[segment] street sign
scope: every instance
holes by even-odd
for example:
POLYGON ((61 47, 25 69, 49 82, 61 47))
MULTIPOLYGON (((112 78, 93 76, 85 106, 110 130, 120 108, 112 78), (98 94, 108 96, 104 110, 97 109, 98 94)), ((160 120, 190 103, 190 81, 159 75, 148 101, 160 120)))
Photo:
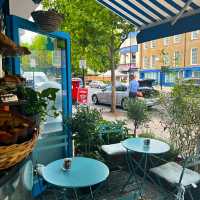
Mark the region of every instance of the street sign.
POLYGON ((80 60, 79 63, 79 67, 82 69, 86 69, 86 60, 80 60))
POLYGON ((36 66, 36 60, 33 58, 30 59, 30 64, 31 68, 35 68, 36 66))

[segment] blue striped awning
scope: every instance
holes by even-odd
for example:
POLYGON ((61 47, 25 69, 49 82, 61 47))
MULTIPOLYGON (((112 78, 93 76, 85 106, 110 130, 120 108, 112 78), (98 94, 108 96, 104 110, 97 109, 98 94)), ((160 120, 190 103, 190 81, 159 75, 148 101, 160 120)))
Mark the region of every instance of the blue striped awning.
POLYGON ((200 29, 200 0, 96 0, 101 4, 117 14, 123 18, 136 26, 140 32, 138 33, 137 38, 138 43, 141 43, 147 41, 169 36, 183 33, 200 29))
POLYGON ((136 53, 138 50, 138 45, 132 45, 132 46, 120 48, 120 53, 122 54, 131 53, 129 52, 133 53, 136 53))

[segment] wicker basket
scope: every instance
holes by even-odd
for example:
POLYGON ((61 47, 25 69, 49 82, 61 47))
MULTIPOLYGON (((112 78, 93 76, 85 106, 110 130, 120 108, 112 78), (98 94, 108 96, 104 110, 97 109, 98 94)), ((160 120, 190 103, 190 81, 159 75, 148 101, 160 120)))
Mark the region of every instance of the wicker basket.
POLYGON ((26 130, 26 136, 22 139, 20 141, 18 137, 17 143, 15 143, 8 145, 4 145, 0 146, 0 170, 6 169, 18 163, 28 156, 32 151, 37 141, 38 134, 38 130, 33 122, 27 118, 19 114, 18 114, 11 112, 5 112, 1 111, 0 114, 0 126, 4 126, 5 122, 11 122, 13 126, 18 124, 25 123, 29 125, 26 130))
POLYGON ((23 143, 19 144, 15 144, 7 146, 0 146, 0 170, 3 170, 13 166, 21 161, 29 155, 32 151, 36 143, 38 135, 38 131, 36 131, 33 133, 33 137, 29 140, 23 143))
POLYGON ((45 31, 46 32, 53 32, 58 30, 60 24, 63 20, 63 16, 62 15, 58 13, 53 10, 44 11, 38 10, 40 11, 35 11, 31 13, 32 17, 36 23, 37 23, 41 30, 45 31))

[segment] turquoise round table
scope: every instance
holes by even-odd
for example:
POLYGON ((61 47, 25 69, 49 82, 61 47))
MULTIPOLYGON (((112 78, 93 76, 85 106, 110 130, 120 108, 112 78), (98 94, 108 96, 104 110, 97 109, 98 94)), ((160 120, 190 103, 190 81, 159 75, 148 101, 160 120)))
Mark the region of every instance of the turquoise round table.
POLYGON ((121 142, 123 146, 127 149, 127 161, 130 172, 130 175, 127 181, 124 185, 122 189, 123 190, 133 177, 135 177, 136 185, 137 185, 140 192, 140 196, 143 196, 142 192, 144 188, 143 189, 144 181, 145 181, 147 177, 151 179, 153 183, 153 181, 146 171, 148 171, 147 166, 147 164, 148 160, 151 164, 153 163, 150 157, 150 155, 158 154, 162 154, 167 152, 170 150, 170 146, 164 142, 155 139, 145 138, 129 138, 121 142), (143 177, 141 183, 139 183, 136 173, 136 169, 140 169, 143 173, 143 177), (134 159, 134 155, 133 154, 134 152, 141 153, 141 158, 139 161, 134 159), (145 140, 149 140, 149 144, 145 146, 145 140))
POLYGON ((46 166, 43 170, 43 176, 45 180, 49 183, 59 187, 70 188, 74 190, 76 197, 78 200, 78 196, 76 190, 78 188, 86 187, 90 187, 90 190, 92 198, 94 198, 93 195, 91 187, 92 186, 105 181, 109 175, 109 170, 107 166, 103 163, 97 160, 89 158, 83 157, 73 157, 72 160, 71 168, 68 170, 63 170, 63 159, 58 160, 54 161, 46 166))
POLYGON ((147 138, 130 138, 121 142, 123 146, 127 149, 131 151, 142 153, 153 154, 159 154, 167 152, 170 150, 170 146, 167 144, 161 141, 153 139, 147 138), (145 140, 148 139, 150 140, 150 144, 147 146, 148 145, 144 145, 144 140, 145 140))

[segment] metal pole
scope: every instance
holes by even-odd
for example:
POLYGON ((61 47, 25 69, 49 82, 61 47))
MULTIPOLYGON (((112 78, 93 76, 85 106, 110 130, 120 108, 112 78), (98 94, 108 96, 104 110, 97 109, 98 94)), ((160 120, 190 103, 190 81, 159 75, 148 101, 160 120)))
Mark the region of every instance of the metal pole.
POLYGON ((129 82, 130 82, 131 68, 131 34, 129 32, 130 36, 129 34, 130 39, 129 37, 130 52, 130 58, 129 71, 129 82))
POLYGON ((82 68, 83 78, 83 88, 85 88, 85 78, 84 71, 84 67, 82 68))

